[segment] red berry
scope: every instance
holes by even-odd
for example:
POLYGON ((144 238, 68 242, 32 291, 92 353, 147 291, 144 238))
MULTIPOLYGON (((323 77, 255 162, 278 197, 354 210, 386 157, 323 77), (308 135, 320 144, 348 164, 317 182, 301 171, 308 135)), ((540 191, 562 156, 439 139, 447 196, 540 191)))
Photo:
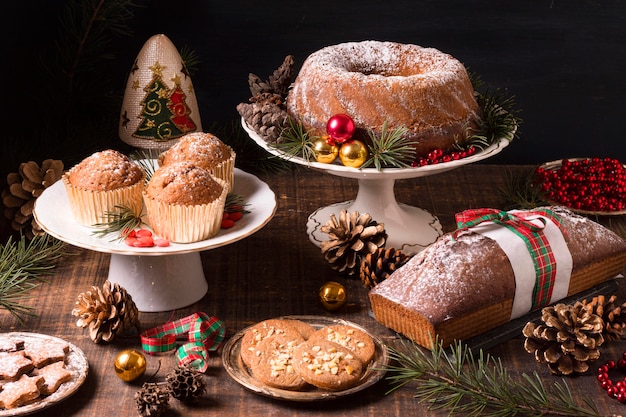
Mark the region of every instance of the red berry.
POLYGON ((135 235, 138 237, 152 236, 152 232, 150 230, 146 229, 140 229, 135 232, 135 235))
POLYGON ((227 218, 222 220, 221 227, 223 229, 227 229, 233 227, 235 223, 232 219, 227 218))
POLYGON ((154 244, 159 247, 166 247, 170 245, 170 244, 169 240, 160 238, 155 238, 154 240, 154 244))
POLYGON ((243 213, 240 211, 236 211, 230 213, 228 218, 234 221, 235 222, 239 220, 243 217, 243 213))
POLYGON ((150 236, 141 236, 140 238, 139 236, 133 246, 138 247, 150 247, 154 246, 154 241, 152 237, 150 236))
POLYGON ((137 238, 133 236, 130 236, 125 239, 125 244, 132 247, 137 240, 137 238))

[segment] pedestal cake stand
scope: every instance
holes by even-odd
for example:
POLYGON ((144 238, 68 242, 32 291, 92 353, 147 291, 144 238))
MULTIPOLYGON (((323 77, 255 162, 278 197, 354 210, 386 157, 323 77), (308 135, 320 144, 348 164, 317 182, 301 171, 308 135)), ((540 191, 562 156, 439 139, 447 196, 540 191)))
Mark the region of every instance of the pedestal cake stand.
POLYGON ((269 186, 253 175, 236 169, 233 193, 242 196, 249 212, 231 228, 221 230, 215 237, 202 241, 186 244, 171 243, 168 247, 134 248, 128 246, 114 236, 99 237, 93 234, 94 228, 78 224, 71 214, 67 195, 62 181, 58 181, 44 191, 36 201, 34 212, 35 219, 45 232, 72 245, 87 249, 111 254, 108 279, 124 287, 132 297, 139 310, 146 312, 168 311, 188 306, 203 298, 209 288, 201 263, 200 252, 231 244, 251 235, 260 229, 270 221, 276 211, 276 198, 269 186))
POLYGON ((337 217, 343 208, 350 212, 368 213, 379 223, 384 223, 388 238, 386 246, 395 248, 407 254, 416 254, 431 244, 442 234, 442 227, 437 217, 423 209, 397 202, 394 191, 395 181, 439 174, 465 165, 486 159, 499 153, 509 144, 510 139, 502 138, 483 150, 463 159, 420 167, 410 168, 388 168, 380 170, 373 168, 356 169, 339 164, 328 164, 311 161, 285 153, 269 144, 242 119, 243 128, 256 143, 273 155, 329 174, 358 180, 358 191, 355 199, 319 208, 309 216, 307 223, 307 232, 311 241, 318 246, 329 237, 319 229, 330 219, 333 212, 337 217))

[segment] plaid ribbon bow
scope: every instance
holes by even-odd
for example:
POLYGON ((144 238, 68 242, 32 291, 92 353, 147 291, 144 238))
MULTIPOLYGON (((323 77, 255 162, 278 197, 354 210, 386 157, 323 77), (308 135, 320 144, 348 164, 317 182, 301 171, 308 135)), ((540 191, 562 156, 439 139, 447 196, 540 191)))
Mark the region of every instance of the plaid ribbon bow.
POLYGON ((176 321, 166 323, 143 332, 140 336, 143 350, 149 354, 167 353, 175 350, 177 345, 177 336, 188 333, 188 342, 179 347, 176 351, 179 365, 190 364, 201 372, 205 372, 208 368, 209 351, 216 351, 221 345, 225 336, 225 326, 223 322, 215 317, 210 317, 204 313, 198 312, 176 321))
POLYGON ((551 298, 556 276, 556 260, 548 239, 542 231, 546 223, 545 217, 549 219, 561 228, 559 216, 549 209, 542 209, 534 211, 507 212, 495 209, 470 209, 456 215, 457 227, 461 229, 471 228, 488 221, 496 223, 507 228, 522 239, 531 255, 533 261, 536 277, 532 298, 532 311, 549 304, 551 298), (533 217, 544 225, 537 225, 528 219, 533 217))

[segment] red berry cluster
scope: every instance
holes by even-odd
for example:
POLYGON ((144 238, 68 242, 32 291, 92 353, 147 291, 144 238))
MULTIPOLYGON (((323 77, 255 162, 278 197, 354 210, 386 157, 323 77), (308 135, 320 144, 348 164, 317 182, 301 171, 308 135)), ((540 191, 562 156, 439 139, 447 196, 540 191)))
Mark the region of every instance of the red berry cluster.
POLYGON ((230 228, 234 226, 236 222, 242 218, 244 213, 244 209, 243 205, 238 204, 234 204, 226 207, 223 214, 221 225, 221 229, 226 229, 230 228))
POLYGON ((155 238, 150 230, 146 229, 140 229, 136 230, 132 230, 126 234, 125 242, 127 246, 136 247, 155 247, 153 246, 165 247, 169 246, 170 242, 168 240, 160 238, 155 238))
POLYGON ((624 352, 621 358, 617 363, 612 360, 607 361, 605 364, 598 368, 598 374, 597 379, 600 383, 602 388, 607 391, 608 396, 616 399, 622 403, 626 403, 626 376, 614 383, 609 376, 609 372, 615 369, 620 370, 623 374, 626 370, 626 352, 624 352))
POLYGON ((539 166, 536 170, 538 180, 548 200, 574 209, 605 212, 620 211, 626 208, 626 170, 618 160, 610 158, 589 158, 591 159, 572 160, 564 159, 559 168, 554 170, 539 166))
POLYGON ((475 154, 477 149, 473 146, 470 146, 467 150, 453 151, 444 153, 442 149, 436 149, 428 153, 426 157, 419 157, 412 163, 412 167, 419 167, 458 160, 471 156, 475 154))

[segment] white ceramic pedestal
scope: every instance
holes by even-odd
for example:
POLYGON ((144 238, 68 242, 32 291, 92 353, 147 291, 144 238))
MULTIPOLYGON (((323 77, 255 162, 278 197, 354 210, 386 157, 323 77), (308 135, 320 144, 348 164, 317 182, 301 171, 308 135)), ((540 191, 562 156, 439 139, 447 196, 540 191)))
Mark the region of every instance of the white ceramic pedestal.
POLYGON ((330 219, 330 215, 334 214, 338 217, 342 209, 346 209, 348 213, 356 211, 360 213, 369 213, 374 220, 384 224, 388 237, 386 247, 398 249, 407 254, 416 254, 434 242, 442 233, 442 227, 438 219, 426 210, 397 202, 394 193, 394 179, 388 178, 379 179, 358 179, 359 188, 356 199, 323 207, 317 210, 309 216, 307 224, 307 232, 312 242, 319 246, 323 241, 328 240, 328 235, 319 229, 330 219))
POLYGON ((319 229, 329 220, 332 213, 339 214, 344 207, 349 212, 369 213, 377 223, 384 223, 388 238, 386 246, 401 250, 408 255, 417 253, 435 241, 442 233, 441 225, 436 217, 423 209, 397 203, 394 193, 395 180, 417 178, 441 173, 488 158, 501 152, 509 143, 512 138, 501 138, 488 147, 466 158, 421 167, 399 168, 386 168, 379 170, 375 168, 351 168, 338 163, 327 164, 314 161, 308 161, 302 158, 287 154, 272 146, 249 126, 242 117, 241 123, 244 129, 255 142, 270 153, 281 158, 331 175, 358 180, 359 189, 355 200, 330 205, 317 210, 309 216, 307 223, 307 231, 312 242, 319 246, 322 241, 328 240, 328 236, 319 229))
POLYGON ((209 289, 203 270, 199 251, 181 254, 156 256, 144 256, 111 254, 110 265, 108 279, 125 288, 132 297, 139 310, 146 312, 168 311, 186 307, 202 299, 209 289))
POLYGON ((232 228, 220 231, 216 236, 205 240, 186 244, 172 243, 166 247, 135 248, 127 246, 115 236, 109 237, 94 236, 94 228, 79 225, 70 214, 70 206, 63 183, 59 181, 45 190, 35 203, 34 216, 38 223, 48 234, 75 246, 87 249, 111 254, 108 277, 109 281, 120 284, 131 295, 139 310, 145 312, 169 311, 191 305, 203 298, 209 288, 201 263, 200 252, 231 244, 255 233, 270 221, 276 211, 276 198, 268 185, 252 175, 235 168, 235 184, 233 193, 242 197, 245 202, 248 213, 232 228))

